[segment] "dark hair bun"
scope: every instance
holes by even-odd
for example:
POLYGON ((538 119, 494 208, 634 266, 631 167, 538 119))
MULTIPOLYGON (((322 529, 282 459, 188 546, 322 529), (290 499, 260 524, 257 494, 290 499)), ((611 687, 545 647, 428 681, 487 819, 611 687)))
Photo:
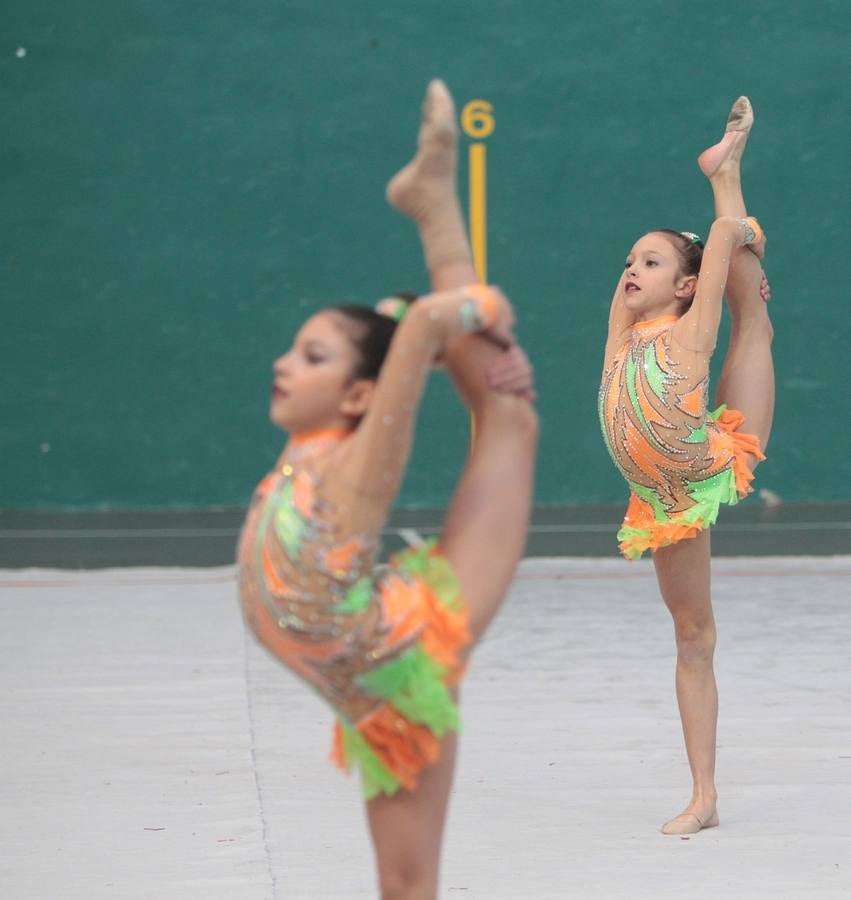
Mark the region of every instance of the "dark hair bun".
POLYGON ((372 380, 377 379, 398 323, 402 319, 410 304, 416 300, 418 295, 407 292, 398 292, 378 302, 375 308, 356 305, 340 305, 331 307, 329 311, 336 312, 354 326, 350 331, 350 337, 359 357, 359 361, 353 373, 353 378, 372 380))

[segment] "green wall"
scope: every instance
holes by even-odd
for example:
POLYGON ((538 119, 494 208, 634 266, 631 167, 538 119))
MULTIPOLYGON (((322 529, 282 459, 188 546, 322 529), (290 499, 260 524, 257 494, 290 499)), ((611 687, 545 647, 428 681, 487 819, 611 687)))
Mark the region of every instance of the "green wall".
MULTIPOLYGON (((744 169, 748 202, 767 230, 778 380, 777 423, 758 482, 788 500, 850 501, 848 362, 848 30, 851 8, 846 2, 797 3, 517 2, 318 3, 257 0, 173 4, 157 0, 0 1, 4 33, 0 49, 0 260, 2 361, 0 507, 13 508, 209 506, 241 504, 279 448, 280 436, 266 422, 270 363, 304 315, 330 301, 371 301, 393 289, 426 287, 415 230, 383 204, 383 183, 412 152, 423 86, 435 74, 446 79, 460 104, 479 97, 493 103, 497 128, 488 141, 490 278, 512 295, 521 316, 520 333, 537 365, 543 428, 537 502, 590 503, 624 499, 625 487, 609 462, 597 427, 595 403, 607 307, 624 255, 638 233, 661 224, 705 233, 712 216, 708 188, 694 165, 695 154, 717 138, 732 99, 749 94, 758 114, 744 169)), ((445 501, 466 447, 466 422, 442 376, 436 376, 423 410, 415 462, 401 499, 410 505, 445 501)))

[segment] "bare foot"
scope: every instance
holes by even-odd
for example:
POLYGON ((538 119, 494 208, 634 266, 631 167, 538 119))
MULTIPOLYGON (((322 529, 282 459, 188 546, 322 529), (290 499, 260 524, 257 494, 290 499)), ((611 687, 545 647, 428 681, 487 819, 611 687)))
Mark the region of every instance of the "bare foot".
POLYGON ((696 833, 703 829, 719 826, 719 819, 715 803, 706 804, 693 801, 684 812, 664 824, 661 829, 662 833, 668 835, 684 835, 696 833))
POLYGON ((742 96, 735 101, 729 114, 724 135, 721 141, 702 152, 698 158, 698 165, 705 176, 710 179, 717 176, 726 175, 738 176, 740 163, 754 119, 752 107, 747 97, 742 96))
POLYGON ((454 102, 445 84, 439 80, 432 80, 428 86, 422 110, 422 120, 418 138, 418 148, 413 160, 395 175, 387 185, 386 196, 389 204, 418 222, 426 216, 434 204, 455 201, 455 178, 457 155, 457 131, 454 102))

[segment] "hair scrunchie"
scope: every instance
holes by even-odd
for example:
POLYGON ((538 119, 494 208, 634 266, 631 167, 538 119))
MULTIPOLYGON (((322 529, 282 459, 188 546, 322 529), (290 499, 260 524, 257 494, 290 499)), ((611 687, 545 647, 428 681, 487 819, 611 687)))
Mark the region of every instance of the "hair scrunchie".
POLYGON ((380 314, 392 319, 397 323, 401 322, 410 307, 410 301, 400 296, 391 296, 380 300, 374 305, 374 310, 380 314))

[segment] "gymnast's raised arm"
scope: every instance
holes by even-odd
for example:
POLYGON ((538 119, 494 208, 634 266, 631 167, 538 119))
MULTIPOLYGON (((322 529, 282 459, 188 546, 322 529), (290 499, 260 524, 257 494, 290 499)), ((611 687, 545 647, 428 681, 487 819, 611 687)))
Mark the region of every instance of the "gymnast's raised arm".
POLYGON ((736 218, 727 216, 716 219, 711 228, 705 245, 694 298, 691 307, 677 322, 672 333, 674 340, 684 349, 700 353, 711 353, 715 348, 723 307, 723 300, 732 254, 737 248, 764 240, 762 229, 755 218, 736 218))
POLYGON ((606 359, 616 351, 624 341, 629 330, 636 323, 636 314, 626 307, 624 300, 623 288, 625 273, 622 273, 617 283, 611 303, 608 324, 608 331, 605 350, 606 359))
POLYGON ((411 449, 416 417, 425 383, 434 360, 441 355, 449 343, 467 334, 481 332, 500 345, 508 347, 514 343, 512 332, 513 312, 508 301, 498 290, 480 285, 472 285, 464 288, 427 295, 413 304, 398 327, 378 378, 368 410, 352 436, 350 446, 337 474, 350 488, 387 504, 394 498, 404 475, 411 449))

